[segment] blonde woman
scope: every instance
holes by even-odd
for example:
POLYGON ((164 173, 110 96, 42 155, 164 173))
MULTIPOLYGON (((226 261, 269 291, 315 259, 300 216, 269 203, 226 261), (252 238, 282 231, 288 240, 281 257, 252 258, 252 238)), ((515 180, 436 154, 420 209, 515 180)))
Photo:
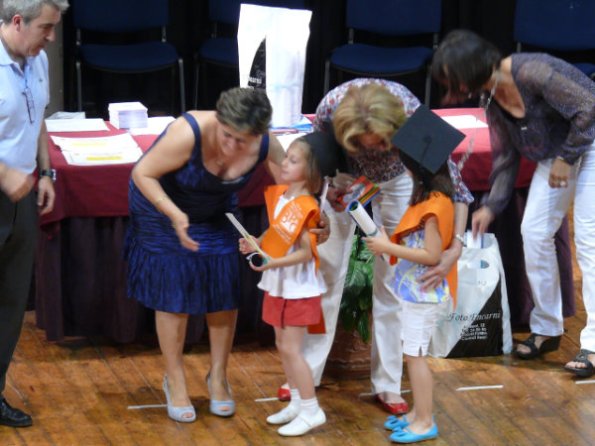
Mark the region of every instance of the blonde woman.
MULTIPOLYGON (((412 190, 412 182, 399 158, 399 151, 389 140, 421 103, 408 89, 398 83, 377 79, 355 79, 339 86, 329 92, 318 106, 314 123, 315 130, 334 131, 338 142, 345 150, 348 166, 345 172, 338 173, 334 179, 334 190, 330 197, 346 191, 356 177, 363 175, 380 185, 380 192, 372 202, 373 218, 378 226, 384 226, 389 233, 393 231, 408 206, 412 190)), ((371 366, 372 391, 385 410, 392 414, 408 413, 408 405, 401 396, 402 354, 400 343, 395 341, 401 328, 398 300, 390 286, 390 279, 395 270, 381 259, 375 259, 373 290, 373 332, 371 366)), ((321 266, 328 290, 322 301, 327 333, 323 335, 306 335, 304 347, 304 356, 312 368, 315 384, 319 386, 328 354, 332 345, 355 226, 346 212, 332 209, 329 213, 330 236, 327 242, 319 246, 321 266)), ((449 160, 449 169, 455 188, 455 234, 462 234, 465 229, 468 205, 473 199, 454 164, 449 160)), ((454 237, 452 244, 442 255, 440 264, 432 268, 423 277, 423 287, 433 288, 441 282, 461 254, 462 244, 454 237)), ((280 389, 279 396, 285 393, 280 389)))

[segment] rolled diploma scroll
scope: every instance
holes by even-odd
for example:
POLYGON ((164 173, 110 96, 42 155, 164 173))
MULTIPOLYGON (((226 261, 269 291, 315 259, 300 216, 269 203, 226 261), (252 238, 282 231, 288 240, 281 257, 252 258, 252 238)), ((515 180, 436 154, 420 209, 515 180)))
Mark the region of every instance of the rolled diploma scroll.
POLYGON ((348 206, 348 211, 352 218, 367 236, 372 237, 377 235, 379 231, 372 219, 366 211, 359 201, 355 200, 350 202, 348 206))
MULTIPOLYGON (((359 201, 355 200, 350 202, 347 208, 349 213, 352 218, 365 234, 369 237, 374 237, 378 235, 380 231, 372 219, 366 211, 359 201)), ((386 254, 383 254, 382 257, 385 261, 389 262, 390 256, 386 254)))

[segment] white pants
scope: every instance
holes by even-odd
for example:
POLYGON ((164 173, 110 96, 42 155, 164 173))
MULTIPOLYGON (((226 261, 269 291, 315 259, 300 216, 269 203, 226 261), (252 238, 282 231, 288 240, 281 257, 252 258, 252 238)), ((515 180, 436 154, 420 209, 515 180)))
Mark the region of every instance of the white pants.
POLYGON ((567 188, 550 188, 548 181, 552 160, 547 160, 539 163, 532 180, 521 228, 527 275, 531 287, 535 308, 531 311, 530 326, 533 333, 549 336, 558 336, 563 334, 562 302, 559 273, 554 244, 554 237, 574 198, 574 228, 577 259, 583 275, 582 291, 587 317, 587 323, 581 334, 581 348, 595 351, 595 142, 573 168, 567 188))
MULTIPOLYGON (((326 326, 326 335, 307 335, 304 344, 304 357, 312 369, 315 385, 319 385, 327 358, 333 343, 344 284, 355 228, 355 224, 347 212, 338 212, 330 211, 329 216, 331 224, 331 233, 328 241, 319 246, 320 267, 325 279, 328 290, 321 300, 326 326)), ((401 326, 400 319, 400 303, 390 287, 394 276, 394 268, 380 258, 376 258, 374 266, 373 293, 373 323, 371 365, 372 391, 378 393, 386 391, 400 394, 402 370, 402 349, 400 339, 401 326)), ((402 174, 392 180, 379 185, 381 191, 372 202, 372 210, 375 223, 379 226, 384 226, 390 235, 408 206, 413 184, 408 174, 402 174)))

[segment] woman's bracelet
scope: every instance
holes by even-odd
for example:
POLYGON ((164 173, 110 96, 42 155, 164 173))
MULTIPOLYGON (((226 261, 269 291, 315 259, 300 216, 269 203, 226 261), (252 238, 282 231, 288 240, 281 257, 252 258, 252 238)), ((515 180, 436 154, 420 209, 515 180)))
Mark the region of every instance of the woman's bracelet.
POLYGON ((464 238, 463 235, 457 233, 454 237, 456 239, 461 243, 463 247, 466 247, 466 243, 464 238))

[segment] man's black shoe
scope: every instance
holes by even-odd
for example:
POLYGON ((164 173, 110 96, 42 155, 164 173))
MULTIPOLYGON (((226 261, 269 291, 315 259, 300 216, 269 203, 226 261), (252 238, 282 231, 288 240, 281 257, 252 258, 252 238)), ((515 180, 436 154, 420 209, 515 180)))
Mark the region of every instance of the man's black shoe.
POLYGON ((12 427, 27 427, 32 425, 32 420, 31 416, 18 409, 11 407, 6 400, 7 399, 2 398, 0 402, 0 425, 4 425, 12 427))

